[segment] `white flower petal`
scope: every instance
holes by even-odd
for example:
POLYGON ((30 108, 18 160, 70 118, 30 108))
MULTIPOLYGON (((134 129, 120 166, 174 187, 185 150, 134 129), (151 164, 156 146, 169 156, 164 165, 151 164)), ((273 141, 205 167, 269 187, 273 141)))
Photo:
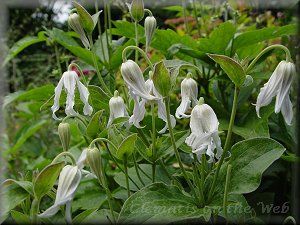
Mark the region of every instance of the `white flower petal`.
POLYGON ((84 149, 81 154, 76 163, 77 166, 79 170, 82 170, 86 161, 87 153, 87 149, 84 149))
POLYGON ((179 119, 183 118, 187 118, 191 116, 190 115, 186 115, 185 113, 188 109, 190 106, 191 101, 190 100, 188 97, 184 97, 186 98, 182 98, 182 100, 179 106, 176 110, 175 116, 177 116, 175 117, 179 119))
POLYGON ((89 104, 88 100, 89 96, 89 92, 87 88, 87 87, 84 86, 80 81, 77 75, 76 78, 77 85, 79 92, 81 101, 85 104, 84 105, 83 111, 84 115, 91 115, 93 111, 93 109, 89 104))
POLYGON ((55 114, 56 110, 57 112, 59 108, 59 101, 63 85, 64 81, 63 82, 64 78, 65 77, 61 77, 60 81, 59 82, 54 91, 55 91, 54 103, 52 107, 51 108, 52 112, 52 116, 55 120, 59 120, 58 119, 55 114))
MULTIPOLYGON (((158 118, 162 119, 166 124, 165 125, 163 129, 158 132, 158 133, 163 134, 161 133, 165 133, 168 128, 167 118, 167 114, 165 106, 162 99, 161 99, 159 100, 158 101, 158 118)), ((174 128, 176 124, 176 120, 174 116, 172 115, 170 115, 171 124, 172 128, 174 128)))
POLYGON ((292 104, 290 100, 289 95, 287 95, 283 101, 281 108, 281 112, 284 118, 286 123, 289 125, 291 125, 291 122, 293 117, 293 113, 292 104))
POLYGON ((143 98, 141 102, 139 102, 137 95, 134 99, 134 106, 133 115, 130 117, 129 122, 130 124, 134 124, 137 128, 142 128, 139 123, 143 120, 145 112, 146 112, 145 106, 146 100, 144 99, 143 98))
POLYGON ((65 113, 68 115, 72 115, 76 116, 77 114, 74 110, 73 108, 75 103, 75 93, 76 81, 77 73, 74 71, 67 71, 63 73, 64 81, 64 86, 67 93, 66 106, 65 113))
POLYGON ((128 114, 126 110, 126 107, 124 101, 122 97, 118 96, 117 97, 113 96, 110 100, 109 102, 110 114, 109 120, 107 124, 107 126, 110 126, 114 119, 121 117, 127 116, 128 114))

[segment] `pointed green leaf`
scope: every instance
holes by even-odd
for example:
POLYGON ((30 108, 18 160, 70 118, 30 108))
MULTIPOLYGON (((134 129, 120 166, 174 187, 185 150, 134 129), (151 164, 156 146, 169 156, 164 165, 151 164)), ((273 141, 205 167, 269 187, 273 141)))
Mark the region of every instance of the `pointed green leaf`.
POLYGON ((94 25, 93 30, 97 24, 99 16, 102 11, 103 10, 99 11, 93 15, 92 14, 93 25, 93 27, 94 25))
POLYGON ((86 32, 91 33, 93 31, 94 27, 94 22, 91 15, 87 12, 85 8, 78 3, 73 1, 73 4, 74 6, 77 10, 78 14, 80 17, 80 21, 81 25, 84 29, 86 32))
POLYGON ((241 65, 229 57, 224 55, 210 54, 208 54, 208 56, 221 66, 221 67, 231 80, 237 87, 240 87, 244 83, 246 76, 245 72, 241 65))
POLYGON ((12 59, 23 50, 28 47, 34 44, 41 42, 46 41, 47 38, 43 35, 40 35, 36 36, 28 36, 21 39, 15 43, 9 51, 2 65, 3 66, 4 66, 12 59))
POLYGON ((88 125, 87 128, 86 132, 88 136, 91 136, 89 137, 94 138, 97 134, 99 132, 100 126, 100 119, 103 113, 103 110, 99 110, 101 111, 96 112, 93 116, 88 125))
POLYGON ((118 219, 118 223, 131 224, 153 224, 157 223, 164 224, 191 219, 198 219, 200 223, 204 223, 209 220, 211 215, 211 211, 208 207, 200 208, 196 206, 194 198, 185 195, 175 186, 167 185, 163 183, 155 183, 150 185, 143 188, 129 197, 126 201, 122 208, 118 219))
POLYGON ((120 144, 120 145, 116 153, 116 156, 117 158, 122 160, 124 157, 124 155, 129 156, 133 153, 135 145, 135 142, 137 138, 137 134, 133 134, 129 136, 120 144))
POLYGON ((40 199, 51 190, 60 173, 63 166, 64 166, 64 162, 59 162, 61 163, 51 164, 49 165, 42 170, 38 175, 35 181, 34 186, 34 193, 37 199, 40 199))
POLYGON ((93 209, 88 209, 82 212, 75 217, 72 222, 75 224, 80 224, 90 215, 97 211, 98 208, 91 208, 93 209))
POLYGON ((164 64, 164 62, 162 61, 155 65, 155 67, 153 75, 153 79, 154 85, 157 90, 163 97, 168 96, 171 89, 171 78, 168 70, 164 64))
POLYGON ((6 180, 1 184, 4 186, 10 185, 12 184, 16 184, 21 187, 25 190, 30 194, 33 195, 33 186, 31 182, 27 181, 19 181, 12 179, 8 179, 6 180))

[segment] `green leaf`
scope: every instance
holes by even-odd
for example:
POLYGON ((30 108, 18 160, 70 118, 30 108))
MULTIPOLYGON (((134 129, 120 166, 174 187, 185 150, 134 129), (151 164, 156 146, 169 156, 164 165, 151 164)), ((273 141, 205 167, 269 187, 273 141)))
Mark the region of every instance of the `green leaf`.
MULTIPOLYGON (((89 215, 83 222, 85 224, 111 224, 111 221, 113 221, 112 214, 111 216, 111 211, 108 209, 101 209, 89 215)), ((115 218, 118 218, 118 213, 114 211, 115 218)))
POLYGON ((131 155, 134 151, 135 146, 135 142, 137 138, 137 134, 133 134, 129 136, 124 140, 123 141, 118 148, 118 149, 116 153, 116 157, 121 160, 123 160, 126 154, 127 157, 131 155))
POLYGON ((245 72, 241 65, 232 59, 227 56, 223 55, 212 54, 208 54, 208 56, 221 66, 221 67, 232 81, 237 87, 239 87, 244 83, 246 76, 245 72))
POLYGON ((19 181, 12 179, 8 179, 6 180, 1 184, 4 186, 15 184, 16 184, 21 187, 25 190, 30 194, 33 196, 33 186, 31 182, 27 181, 19 181))
POLYGON ((75 224, 81 224, 86 218, 92 214, 97 211, 97 208, 91 208, 93 209, 88 209, 82 212, 75 217, 72 222, 75 224))
POLYGON ((63 166, 64 166, 64 162, 59 162, 61 163, 51 164, 49 165, 42 170, 38 175, 35 181, 34 186, 34 193, 37 199, 40 199, 51 190, 59 175, 63 166))
POLYGON ((90 96, 94 111, 95 110, 99 110, 104 109, 105 111, 109 111, 109 106, 108 104, 110 99, 108 95, 99 87, 94 85, 90 85, 89 84, 88 89, 90 93, 90 96))
POLYGON ((1 204, 0 219, 4 221, 6 219, 4 218, 8 216, 9 211, 13 209, 26 199, 29 195, 29 193, 23 189, 23 188, 16 184, 12 184, 10 185, 4 186, 1 190, 0 194, 1 204))
POLYGON ((94 28, 92 29, 94 29, 97 24, 99 17, 99 16, 102 11, 103 10, 99 11, 91 16, 92 17, 93 23, 94 28))
POLYGON ((163 97, 168 96, 171 89, 171 78, 169 72, 164 64, 164 62, 162 61, 155 65, 155 67, 153 75, 153 81, 154 85, 157 90, 163 97))
POLYGON ((258 30, 245 32, 236 37, 233 43, 233 50, 234 52, 239 48, 255 44, 262 41, 271 39, 287 35, 292 35, 297 34, 297 24, 291 24, 286 26, 278 27, 272 27, 260 29, 258 30))
POLYGON ((26 48, 34 44, 41 42, 46 41, 47 38, 44 35, 45 32, 41 32, 37 35, 39 36, 28 36, 21 39, 15 43, 9 51, 2 65, 3 66, 4 66, 19 53, 26 48))
POLYGON ((89 13, 87 12, 85 8, 78 3, 74 1, 73 0, 73 4, 77 10, 78 14, 80 17, 80 22, 83 28, 89 33, 91 33, 95 27, 93 19, 89 13))
POLYGON ((203 52, 219 54, 221 54, 225 55, 226 48, 227 48, 230 42, 234 36, 236 30, 233 24, 229 21, 221 24, 218 27, 214 29, 209 38, 200 38, 199 43, 199 47, 198 49, 203 52))
POLYGON ((94 138, 97 134, 99 132, 100 126, 100 120, 103 113, 103 110, 99 110, 101 111, 96 112, 93 116, 88 125, 87 128, 86 132, 88 136, 91 136, 89 137, 94 138))
POLYGON ((10 211, 12 212, 10 212, 13 219, 17 224, 30 224, 31 222, 30 218, 29 216, 18 211, 12 210, 10 211))
POLYGON ((121 210, 118 220, 118 223, 133 224, 142 224, 147 223, 151 224, 158 223, 170 223, 190 219, 199 219, 199 223, 206 221, 210 219, 211 212, 209 208, 198 208, 194 202, 194 198, 185 195, 175 186, 170 186, 163 183, 155 183, 141 189, 141 190, 135 193, 127 199, 121 210))
MULTIPOLYGON (((64 47, 76 56, 78 57, 88 64, 94 66, 94 64, 92 58, 92 52, 84 48, 80 47, 80 46, 70 35, 70 34, 59 29, 55 28, 50 32, 52 33, 51 35, 55 41, 64 47)), ((96 55, 98 65, 101 69, 102 65, 101 59, 97 56, 96 55)))
POLYGON ((13 154, 15 154, 20 147, 24 144, 26 140, 34 134, 40 129, 44 126, 47 121, 45 120, 41 120, 35 123, 34 123, 25 130, 18 139, 12 148, 9 149, 4 152, 4 155, 13 154))
POLYGON ((119 117, 113 120, 112 124, 116 125, 119 124, 123 124, 128 121, 129 117, 127 116, 123 117, 119 117))
MULTIPOLYGON (((256 190, 259 186, 263 172, 276 160, 282 155, 285 149, 281 144, 272 139, 266 138, 254 138, 239 142, 232 147, 230 163, 231 163, 232 167, 230 186, 229 193, 232 194, 243 194, 252 192, 256 190)), ((225 182, 227 163, 222 166, 220 173, 220 178, 224 183, 219 182, 223 184, 217 185, 222 189, 225 182)))

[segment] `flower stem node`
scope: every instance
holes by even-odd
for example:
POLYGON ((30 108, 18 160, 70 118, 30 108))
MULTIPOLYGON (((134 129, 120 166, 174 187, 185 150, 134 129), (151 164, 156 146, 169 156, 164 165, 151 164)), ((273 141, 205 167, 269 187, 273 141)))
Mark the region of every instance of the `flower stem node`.
POLYGON ((101 161, 101 156, 100 152, 98 148, 94 147, 95 148, 88 148, 87 151, 87 161, 93 173, 97 176, 98 180, 101 180, 101 164, 100 159, 101 161))
POLYGON ((147 16, 145 20, 144 25, 146 41, 146 52, 148 52, 151 41, 157 25, 156 19, 152 16, 147 16))
POLYGON ((59 138, 60 138, 63 148, 64 151, 68 151, 70 143, 70 125, 67 123, 62 122, 62 123, 59 124, 58 129, 59 138))
POLYGON ((209 156, 208 162, 211 163, 214 161, 214 156, 218 159, 220 158, 223 151, 220 138, 218 134, 218 127, 219 123, 216 115, 212 108, 208 105, 204 103, 204 98, 199 98, 199 104, 194 107, 191 113, 190 125, 191 131, 191 135, 186 138, 185 142, 188 146, 192 147, 192 152, 196 154, 201 162, 202 155, 205 154, 209 156), (216 149, 216 155, 214 150, 216 149))
POLYGON ((81 83, 75 71, 68 71, 64 72, 61 78, 54 91, 55 91, 54 103, 52 107, 51 106, 52 114, 53 112, 52 117, 57 120, 59 119, 55 116, 55 112, 59 109, 60 105, 59 101, 62 89, 64 87, 67 94, 65 111, 66 115, 70 115, 77 116, 78 114, 79 113, 75 112, 73 108, 75 103, 75 89, 76 85, 77 85, 80 96, 81 101, 85 104, 84 105, 83 111, 84 115, 91 115, 93 111, 92 107, 90 106, 88 102, 89 92, 87 88, 81 83))
POLYGON ((139 22, 143 19, 144 15, 144 4, 143 0, 133 0, 132 3, 127 5, 132 18, 135 20, 133 21, 139 22))
POLYGON ((296 68, 294 63, 286 61, 281 61, 277 66, 267 83, 261 88, 257 99, 256 106, 256 111, 259 118, 260 116, 259 111, 262 106, 265 106, 271 103, 273 97, 276 96, 275 113, 279 113, 281 111, 286 123, 290 126, 293 117, 293 113, 292 104, 289 97, 289 94, 293 78, 296 76, 296 68))
POLYGON ((198 94, 198 89, 197 82, 192 78, 191 77, 190 73, 188 73, 186 78, 181 82, 181 99, 182 97, 181 103, 177 109, 176 108, 176 113, 175 115, 178 119, 191 117, 185 113, 191 108, 191 102, 193 106, 194 106, 198 104, 197 96, 198 94))

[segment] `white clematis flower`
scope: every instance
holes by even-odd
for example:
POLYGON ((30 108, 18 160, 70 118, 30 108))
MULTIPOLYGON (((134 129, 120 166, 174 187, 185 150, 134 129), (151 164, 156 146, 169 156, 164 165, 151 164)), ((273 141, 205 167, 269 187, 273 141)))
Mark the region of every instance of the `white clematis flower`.
POLYGON ((281 112, 287 124, 290 125, 292 120, 293 116, 292 104, 289 97, 289 94, 293 78, 296 74, 296 70, 295 65, 291 62, 281 61, 277 66, 270 78, 268 82, 261 88, 257 99, 256 106, 256 110, 258 117, 260 117, 259 110, 260 112, 260 107, 268 105, 272 100, 273 97, 276 96, 275 113, 281 112))
POLYGON ((81 178, 81 173, 80 169, 76 166, 66 165, 62 170, 59 176, 58 186, 55 200, 54 205, 49 208, 41 214, 40 213, 39 217, 44 218, 50 217, 56 214, 60 208, 60 206, 66 204, 66 219, 71 218, 70 211, 71 203, 75 194, 77 188, 80 182, 81 178))
POLYGON ((178 119, 191 117, 189 116, 191 115, 186 115, 186 113, 191 106, 191 102, 194 106, 198 104, 197 96, 198 92, 198 88, 197 84, 195 80, 191 78, 191 74, 189 73, 188 73, 186 78, 181 82, 181 96, 182 98, 181 103, 177 109, 176 108, 176 113, 175 115, 178 119))
POLYGON ((107 126, 111 125, 114 119, 121 117, 129 116, 128 115, 128 113, 127 113, 125 104, 123 99, 119 94, 117 90, 114 92, 114 95, 109 101, 110 115, 109 120, 107 124, 107 126))
POLYGON ((56 110, 57 112, 59 108, 59 101, 62 89, 64 87, 67 94, 66 105, 65 111, 66 115, 77 115, 78 113, 74 111, 73 106, 74 108, 75 100, 75 91, 76 83, 78 88, 80 96, 81 101, 84 103, 83 113, 86 115, 91 115, 93 110, 91 106, 90 106, 88 102, 89 92, 87 88, 81 83, 75 71, 67 71, 65 72, 64 72, 60 80, 55 89, 55 93, 54 102, 53 106, 51 107, 52 113, 52 117, 57 120, 59 120, 58 119, 55 114, 56 110))
POLYGON ((221 142, 220 138, 218 134, 218 127, 219 123, 216 115, 212 108, 206 104, 205 105, 202 96, 199 100, 199 104, 194 107, 191 113, 190 125, 191 131, 190 136, 186 138, 185 142, 188 146, 192 147, 192 152, 198 155, 201 162, 201 155, 205 154, 210 157, 208 161, 209 163, 213 162, 215 156, 218 160, 219 159, 223 151, 221 146, 221 142), (214 152, 215 148, 217 150, 216 155, 214 152))

